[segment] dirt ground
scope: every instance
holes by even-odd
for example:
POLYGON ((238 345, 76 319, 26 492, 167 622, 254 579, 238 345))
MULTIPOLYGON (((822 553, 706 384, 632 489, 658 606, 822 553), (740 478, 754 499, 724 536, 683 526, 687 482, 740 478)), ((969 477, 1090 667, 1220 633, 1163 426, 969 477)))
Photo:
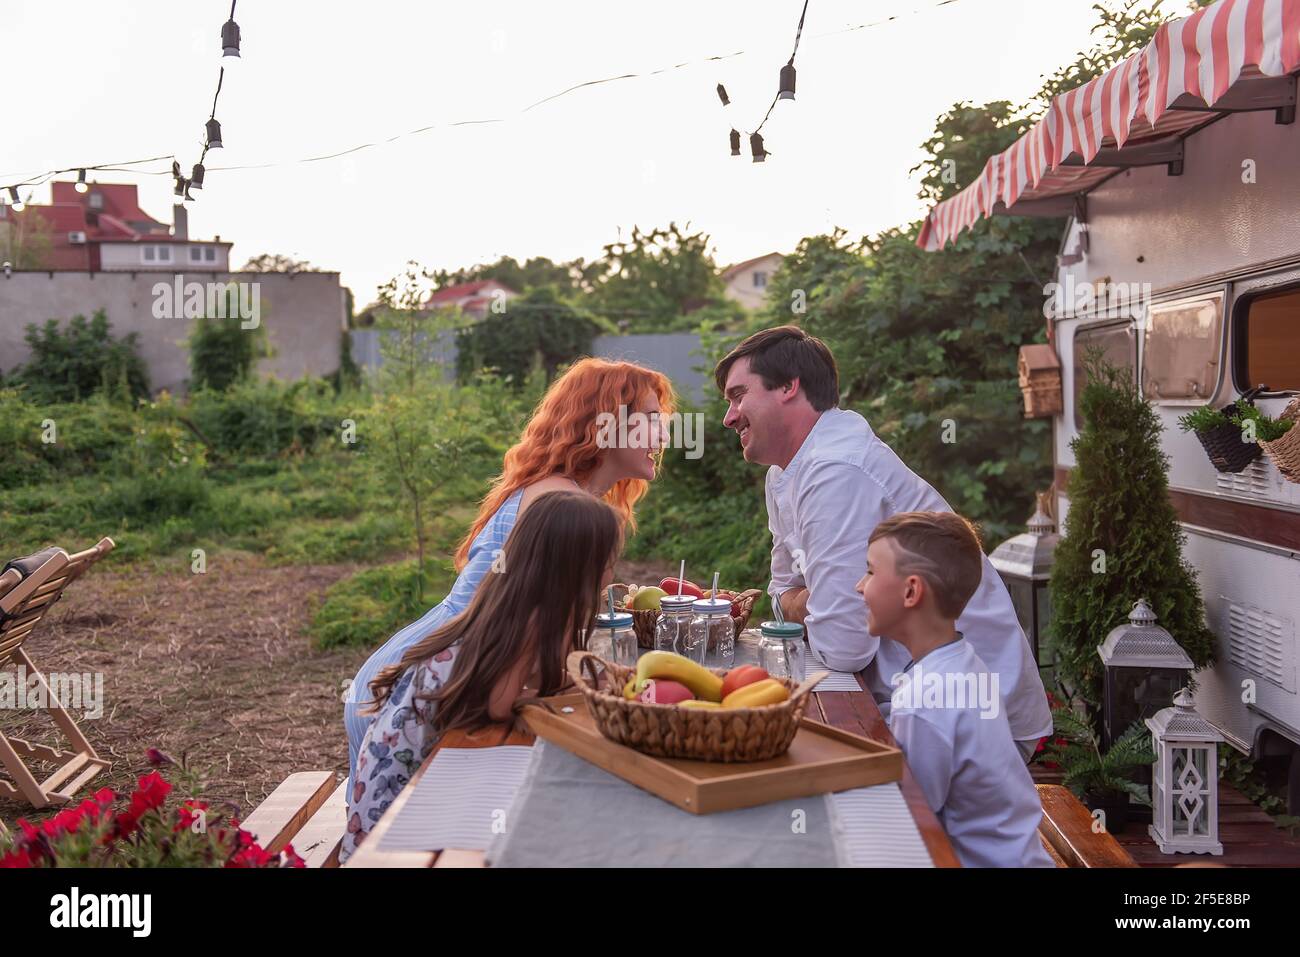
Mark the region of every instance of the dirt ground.
MULTIPOLYGON (((138 777, 150 770, 145 751, 154 746, 179 759, 186 752, 191 766, 205 771, 205 797, 212 802, 232 801, 245 815, 294 771, 327 769, 346 774, 346 743, 341 721, 343 686, 369 654, 370 648, 314 649, 307 631, 314 602, 332 584, 356 571, 355 565, 267 567, 258 558, 241 558, 236 566, 201 574, 163 574, 143 568, 117 572, 96 568, 74 584, 24 646, 43 672, 103 673, 104 714, 96 720, 73 714, 96 750, 114 764, 82 793, 104 786, 129 793, 138 777)), ((60 734, 43 712, 0 712, 0 728, 6 735, 63 746, 60 734)), ((672 571, 654 565, 621 563, 616 578, 625 582, 655 582, 672 571)), ((0 798, 0 819, 11 825, 20 816, 38 819, 54 811, 35 812, 25 803, 0 798)), ((374 648, 388 637, 376 634, 374 648)))

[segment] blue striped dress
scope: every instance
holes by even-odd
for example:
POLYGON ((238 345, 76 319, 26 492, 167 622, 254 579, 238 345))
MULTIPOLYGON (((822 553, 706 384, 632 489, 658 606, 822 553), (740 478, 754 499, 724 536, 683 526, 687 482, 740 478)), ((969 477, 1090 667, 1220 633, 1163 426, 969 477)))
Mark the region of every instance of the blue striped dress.
POLYGON ((362 665, 347 692, 344 702, 344 723, 348 738, 350 779, 355 776, 358 753, 374 715, 360 713, 371 701, 369 684, 383 668, 398 662, 409 647, 467 608, 480 583, 498 557, 516 520, 523 491, 521 487, 503 503, 475 537, 471 545, 467 561, 446 598, 419 619, 397 632, 362 665))

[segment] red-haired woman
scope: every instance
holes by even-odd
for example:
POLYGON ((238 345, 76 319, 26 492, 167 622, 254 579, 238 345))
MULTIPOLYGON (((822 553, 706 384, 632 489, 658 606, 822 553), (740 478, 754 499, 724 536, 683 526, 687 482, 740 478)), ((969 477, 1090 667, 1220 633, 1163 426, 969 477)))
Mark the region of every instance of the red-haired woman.
POLYGON ((348 738, 350 775, 355 775, 358 752, 372 718, 368 711, 370 684, 384 668, 397 663, 409 647, 467 609, 485 574, 501 570, 504 543, 519 516, 539 495, 558 490, 581 490, 611 505, 631 531, 635 529, 634 507, 655 475, 665 434, 662 422, 675 411, 671 382, 661 374, 632 363, 588 358, 579 361, 549 386, 518 441, 505 455, 503 470, 483 500, 476 519, 455 555, 458 577, 447 597, 416 621, 396 633, 363 664, 354 679, 345 701, 344 722, 348 738), (627 422, 617 441, 610 442, 611 422, 627 422))

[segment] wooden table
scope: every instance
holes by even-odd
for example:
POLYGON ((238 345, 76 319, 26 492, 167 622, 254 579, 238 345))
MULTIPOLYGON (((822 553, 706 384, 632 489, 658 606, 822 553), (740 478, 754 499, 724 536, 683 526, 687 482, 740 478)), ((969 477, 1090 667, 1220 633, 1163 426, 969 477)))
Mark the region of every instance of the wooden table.
MULTIPOLYGON (((531 745, 536 738, 525 730, 511 732, 502 724, 472 733, 450 731, 429 756, 344 867, 484 867, 484 852, 448 849, 441 852, 380 851, 379 843, 440 748, 491 747, 505 744, 531 745)), ((813 694, 806 713, 807 717, 892 746, 897 746, 871 694, 865 690, 864 676, 860 674, 856 677, 864 692, 818 692, 813 694)), ((909 810, 934 864, 938 867, 960 867, 959 862, 946 834, 928 804, 905 761, 900 787, 909 810)))

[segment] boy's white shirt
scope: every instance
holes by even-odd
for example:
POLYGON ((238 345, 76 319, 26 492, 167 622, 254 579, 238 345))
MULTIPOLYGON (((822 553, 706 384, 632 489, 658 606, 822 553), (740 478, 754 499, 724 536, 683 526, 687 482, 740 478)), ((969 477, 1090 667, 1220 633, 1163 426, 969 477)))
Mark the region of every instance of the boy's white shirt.
MULTIPOLYGON (((770 592, 774 597, 795 586, 808 587, 806 630, 812 647, 830 668, 854 673, 868 666, 869 687, 887 718, 891 676, 904 669, 910 657, 900 644, 872 635, 866 627, 866 607, 854 587, 865 572, 868 540, 877 523, 896 513, 917 510, 952 510, 931 486, 905 466, 856 411, 833 409, 823 412, 787 468, 770 467, 765 478, 768 520, 773 539, 770 592)), ((1045 691, 1028 643, 1001 578, 985 556, 982 582, 955 626, 996 673, 1011 733, 1016 740, 1035 740, 1051 733, 1052 723, 1045 691)))
MULTIPOLYGON (((1041 801, 1008 726, 1005 715, 982 713, 978 701, 968 701, 965 707, 936 707, 902 695, 891 711, 890 726, 913 775, 944 828, 963 867, 1054 867, 1053 862, 1041 844, 1038 829, 1042 816, 1041 801)), ((960 639, 931 651, 911 668, 912 673, 968 676, 988 671, 967 640, 960 639)))

